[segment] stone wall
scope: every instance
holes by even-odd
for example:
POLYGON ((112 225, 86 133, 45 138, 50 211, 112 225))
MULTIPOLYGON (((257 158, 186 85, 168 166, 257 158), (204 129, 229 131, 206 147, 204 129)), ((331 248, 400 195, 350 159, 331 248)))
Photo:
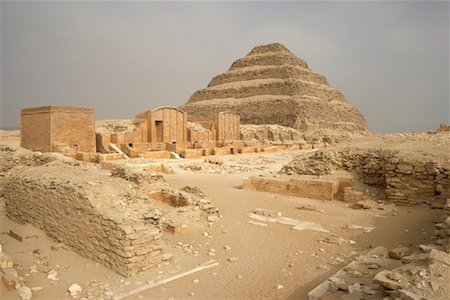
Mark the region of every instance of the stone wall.
POLYGON ((81 255, 96 261, 124 276, 130 276, 159 264, 163 258, 163 243, 161 239, 162 234, 160 228, 160 213, 151 203, 148 199, 140 196, 130 187, 128 182, 120 178, 113 178, 106 172, 93 167, 82 168, 69 165, 60 166, 49 163, 41 166, 23 167, 14 168, 8 172, 2 193, 6 203, 7 215, 18 222, 29 222, 46 232, 49 236, 70 246, 81 255))

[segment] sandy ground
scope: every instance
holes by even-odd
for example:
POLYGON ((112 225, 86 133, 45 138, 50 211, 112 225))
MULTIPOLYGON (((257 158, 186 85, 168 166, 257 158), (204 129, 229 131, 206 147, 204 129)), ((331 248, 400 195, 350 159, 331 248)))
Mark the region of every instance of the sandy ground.
MULTIPOLYGON (((238 161, 263 157, 270 161, 261 169, 235 174, 214 174, 185 170, 179 166, 204 160, 173 160, 168 163, 176 170, 174 174, 164 174, 165 179, 174 187, 193 186, 199 187, 220 210, 222 218, 211 227, 206 224, 189 224, 185 231, 176 235, 166 234, 164 238, 174 256, 174 261, 157 269, 147 271, 130 278, 125 278, 90 260, 84 258, 68 249, 51 250, 51 246, 58 245, 42 232, 31 225, 19 225, 4 216, 0 218, 0 240, 5 252, 13 257, 20 275, 25 278, 29 287, 44 287, 34 292, 33 299, 72 299, 67 290, 71 284, 77 283, 92 295, 98 294, 97 300, 105 298, 105 292, 128 291, 149 281, 167 277, 181 271, 187 271, 198 265, 211 259, 217 259, 219 265, 137 294, 126 299, 306 299, 306 293, 353 259, 360 252, 376 246, 395 247, 401 245, 414 245, 430 242, 433 235, 434 221, 438 219, 439 212, 426 207, 399 207, 388 205, 376 210, 356 210, 339 201, 323 201, 242 190, 242 178, 257 174, 264 174, 278 170, 293 157, 294 153, 266 153, 223 157, 224 165, 238 161), (264 208, 281 212, 283 216, 318 223, 331 233, 292 230, 290 226, 271 223, 264 227, 247 223, 250 219, 247 214, 256 208, 264 208), (57 270, 59 281, 48 280, 46 273, 29 271, 39 261, 48 262, 50 269, 57 270), (6 234, 11 229, 26 232, 30 237, 20 242, 6 234), (345 240, 340 245, 319 242, 326 237, 330 238, 341 237, 345 240), (344 227, 351 224, 375 228, 370 232, 344 227), (297 208, 310 204, 315 210, 311 211, 297 208), (229 257, 237 258, 229 263, 229 257)), ((9 292, 0 284, 0 299, 19 299, 15 291, 9 292)))

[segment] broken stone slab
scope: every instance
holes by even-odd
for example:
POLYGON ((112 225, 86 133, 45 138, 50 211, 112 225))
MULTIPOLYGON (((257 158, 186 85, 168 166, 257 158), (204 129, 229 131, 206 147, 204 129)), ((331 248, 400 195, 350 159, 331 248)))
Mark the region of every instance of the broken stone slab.
POLYGON ((373 280, 375 282, 388 289, 395 290, 405 288, 407 285, 403 277, 400 273, 394 271, 394 272, 387 270, 383 270, 376 274, 373 280))
POLYGON ((325 211, 317 208, 317 207, 310 205, 302 205, 300 206, 295 207, 296 209, 301 210, 309 211, 314 212, 322 213, 325 211))
POLYGON ((186 226, 186 225, 175 223, 170 223, 168 222, 163 224, 163 228, 168 232, 175 234, 183 232, 183 231, 186 226))
POLYGON ((402 257, 401 259, 402 263, 406 263, 404 264, 410 263, 414 261, 424 261, 429 260, 430 256, 429 253, 421 253, 419 254, 414 254, 402 257))
POLYGON ((295 230, 301 231, 302 230, 311 230, 328 233, 329 231, 325 229, 319 224, 311 222, 306 221, 302 221, 290 218, 284 217, 271 217, 258 215, 254 213, 250 213, 248 217, 255 219, 259 221, 275 223, 286 225, 293 226, 292 229, 295 230))
POLYGON ((408 247, 398 247, 388 251, 388 254, 390 258, 400 260, 404 257, 407 256, 411 255, 412 252, 410 248, 408 247))
POLYGON ((278 211, 274 211, 269 209, 261 208, 254 208, 256 209, 252 212, 258 215, 272 217, 281 217, 282 215, 282 213, 278 211))
POLYGON ((267 224, 265 223, 255 221, 249 220, 246 222, 249 224, 260 226, 263 227, 267 227, 267 224))
POLYGON ((120 292, 120 291, 112 296, 112 300, 119 300, 123 299, 128 298, 133 295, 140 293, 144 291, 161 285, 175 280, 189 275, 215 266, 219 265, 219 261, 218 263, 217 260, 210 260, 188 271, 172 275, 166 278, 161 279, 156 281, 149 281, 142 285, 138 286, 132 290, 127 292, 120 292))
POLYGON ((380 246, 375 248, 374 248, 370 250, 367 254, 368 255, 374 257, 383 257, 387 258, 388 256, 388 250, 384 247, 380 246))
POLYGON ((340 237, 326 237, 321 240, 318 242, 323 243, 330 244, 341 245, 345 240, 344 238, 340 237))
POLYGON ((369 233, 373 231, 375 229, 372 227, 368 227, 357 225, 353 225, 353 224, 351 225, 347 225, 343 228, 349 229, 362 230, 367 233, 369 233))

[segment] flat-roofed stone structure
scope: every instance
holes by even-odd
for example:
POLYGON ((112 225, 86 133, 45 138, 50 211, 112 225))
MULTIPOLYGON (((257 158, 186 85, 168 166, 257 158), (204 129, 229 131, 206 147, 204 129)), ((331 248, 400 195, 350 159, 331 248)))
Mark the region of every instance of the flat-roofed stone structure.
POLYGON ((45 106, 41 107, 21 109, 21 146, 34 151, 47 152, 59 152, 62 147, 70 147, 77 151, 86 152, 96 152, 95 125, 95 114, 93 108, 60 106, 45 106))

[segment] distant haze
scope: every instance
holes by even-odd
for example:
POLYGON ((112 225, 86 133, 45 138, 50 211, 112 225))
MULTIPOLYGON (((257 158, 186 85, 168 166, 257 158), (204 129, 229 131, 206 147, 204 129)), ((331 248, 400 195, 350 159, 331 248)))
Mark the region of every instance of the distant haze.
POLYGON ((256 45, 279 42, 308 63, 313 70, 325 76, 333 87, 341 91, 366 117, 370 130, 376 132, 421 131, 434 128, 450 119, 449 86, 449 2, 415 1, 383 2, 124 2, 1 2, 1 86, 0 127, 19 127, 20 108, 48 105, 86 106, 95 108, 97 119, 132 118, 138 113, 161 105, 180 106, 197 90, 206 87, 212 77, 227 70, 234 60, 244 56, 256 45))

